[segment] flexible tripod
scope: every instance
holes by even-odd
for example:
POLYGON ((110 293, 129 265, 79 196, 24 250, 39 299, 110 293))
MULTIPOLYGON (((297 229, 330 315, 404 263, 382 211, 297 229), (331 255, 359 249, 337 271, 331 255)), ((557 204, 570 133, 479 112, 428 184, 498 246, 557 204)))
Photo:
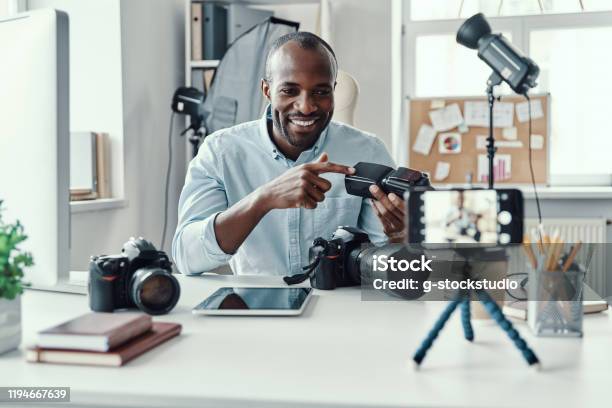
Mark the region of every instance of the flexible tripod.
MULTIPOLYGON (((471 290, 458 291, 458 295, 450 302, 413 356, 413 360, 417 369, 420 366, 430 348, 444 326, 458 306, 461 305, 461 319, 465 338, 470 342, 474 340, 474 332, 471 323, 470 300, 471 290)), ((503 314, 500 308, 485 289, 475 290, 474 291, 478 299, 483 305, 488 313, 499 325, 503 329, 530 366, 539 365, 539 360, 510 322, 503 314)), ((471 267, 467 258, 463 270, 463 278, 466 279, 470 276, 471 267)))

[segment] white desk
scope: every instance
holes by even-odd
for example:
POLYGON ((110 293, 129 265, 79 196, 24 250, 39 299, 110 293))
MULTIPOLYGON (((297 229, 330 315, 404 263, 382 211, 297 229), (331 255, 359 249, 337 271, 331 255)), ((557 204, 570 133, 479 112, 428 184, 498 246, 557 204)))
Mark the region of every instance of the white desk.
MULTIPOLYGON (((399 302, 361 302, 359 288, 348 288, 327 292, 318 291, 303 317, 209 317, 191 315, 191 308, 219 286, 280 283, 279 279, 239 278, 229 276, 179 277, 183 291, 179 304, 171 314, 156 319, 183 323, 183 334, 120 368, 66 366, 25 363, 22 351, 15 351, 0 357, 0 386, 71 386, 71 406, 178 407, 201 407, 410 406, 538 406, 608 406, 612 384, 612 322, 608 313, 586 317, 584 339, 556 339, 534 338, 524 323, 515 324, 543 362, 543 371, 537 372, 529 368, 504 333, 493 324, 475 322, 475 344, 464 341, 458 315, 453 317, 428 355, 420 371, 413 371, 411 357, 446 303, 399 302)), ((29 291, 23 296, 24 344, 34 341, 36 331, 88 311, 86 296, 29 291)))

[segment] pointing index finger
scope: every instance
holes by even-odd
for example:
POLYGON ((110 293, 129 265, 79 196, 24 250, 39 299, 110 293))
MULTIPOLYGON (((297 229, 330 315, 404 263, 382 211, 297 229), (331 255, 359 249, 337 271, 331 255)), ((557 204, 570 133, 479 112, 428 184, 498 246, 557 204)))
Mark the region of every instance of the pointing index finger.
POLYGON ((308 165, 310 170, 317 174, 328 173, 337 173, 349 175, 355 173, 355 169, 351 167, 331 162, 322 162, 318 163, 313 163, 308 165))

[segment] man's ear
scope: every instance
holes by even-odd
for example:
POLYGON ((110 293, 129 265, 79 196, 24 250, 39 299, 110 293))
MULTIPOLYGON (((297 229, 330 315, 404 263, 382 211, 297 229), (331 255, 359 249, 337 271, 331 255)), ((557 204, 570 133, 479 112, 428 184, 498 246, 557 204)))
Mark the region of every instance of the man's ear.
POLYGON ((264 79, 262 79, 261 82, 261 86, 262 92, 265 98, 270 102, 271 100, 271 88, 269 83, 264 79))

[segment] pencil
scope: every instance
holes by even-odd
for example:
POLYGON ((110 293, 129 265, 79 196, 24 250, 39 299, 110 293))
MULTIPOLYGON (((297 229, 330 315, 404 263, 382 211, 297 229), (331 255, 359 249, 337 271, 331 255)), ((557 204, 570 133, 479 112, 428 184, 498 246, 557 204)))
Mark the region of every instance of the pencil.
POLYGON ((539 234, 537 230, 534 228, 532 228, 531 233, 532 239, 536 244, 540 254, 544 254, 544 250, 542 240, 542 234, 539 234))
POLYGON ((529 238, 528 238, 526 234, 523 240, 523 249, 524 249, 531 264, 533 269, 537 269, 537 260, 534 253, 533 252, 529 238))
POLYGON ((547 251, 548 253, 547 260, 545 265, 547 271, 553 271, 557 269, 556 264, 559 255, 563 247, 563 242, 560 237, 558 233, 554 233, 556 234, 551 238, 550 244, 547 251))
POLYGON ((562 271, 565 272, 569 269, 573 262, 578 252, 582 245, 582 241, 578 241, 571 251, 567 259, 562 268, 562 271))
POLYGON ((556 271, 558 269, 559 265, 559 259, 564 247, 564 242, 560 239, 559 239, 553 253, 553 260, 551 266, 552 270, 556 271))

